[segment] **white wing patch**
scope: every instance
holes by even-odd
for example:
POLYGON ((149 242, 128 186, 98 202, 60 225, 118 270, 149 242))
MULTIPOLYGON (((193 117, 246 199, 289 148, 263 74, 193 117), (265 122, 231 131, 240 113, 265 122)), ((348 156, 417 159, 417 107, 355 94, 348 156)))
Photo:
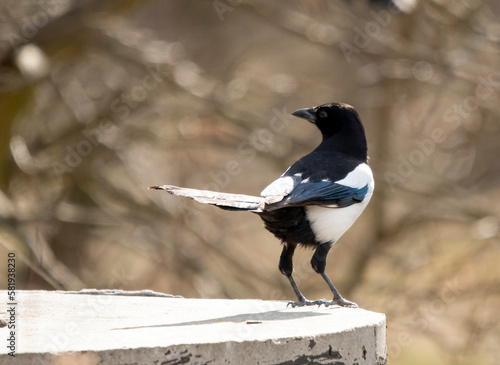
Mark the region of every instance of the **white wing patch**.
POLYGON ((286 196, 291 193, 296 186, 301 180, 301 174, 297 174, 293 176, 282 176, 273 182, 269 185, 261 192, 261 196, 265 198, 267 204, 272 204, 281 201, 286 196))
POLYGON ((344 178, 340 180, 335 183, 354 188, 362 188, 367 185, 369 186, 369 190, 373 190, 373 175, 370 167, 365 163, 360 164, 344 178))

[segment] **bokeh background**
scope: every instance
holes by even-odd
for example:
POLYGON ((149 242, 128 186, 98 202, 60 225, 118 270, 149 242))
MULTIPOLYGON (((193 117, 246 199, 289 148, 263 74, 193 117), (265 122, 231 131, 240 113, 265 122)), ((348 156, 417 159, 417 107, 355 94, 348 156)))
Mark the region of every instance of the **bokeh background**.
MULTIPOLYGON (((146 188, 153 184, 168 184, 256 195, 294 161, 311 150, 321 141, 318 131, 306 122, 288 115, 296 109, 336 101, 354 104, 365 125, 376 183, 375 194, 365 213, 330 253, 326 270, 343 295, 363 308, 387 314, 389 363, 394 364, 498 364, 500 289, 499 241, 500 195, 500 3, 495 0, 417 0, 381 1, 157 0, 83 1, 71 0, 5 1, 0 1, 0 256, 0 288, 6 288, 7 252, 17 252, 18 289, 61 289, 104 288, 134 290, 148 289, 189 297, 294 300, 293 292, 277 268, 281 246, 254 214, 224 212, 146 188)), ((308 298, 329 298, 331 294, 321 278, 309 267, 311 251, 301 250, 296 253, 296 280, 308 298)))

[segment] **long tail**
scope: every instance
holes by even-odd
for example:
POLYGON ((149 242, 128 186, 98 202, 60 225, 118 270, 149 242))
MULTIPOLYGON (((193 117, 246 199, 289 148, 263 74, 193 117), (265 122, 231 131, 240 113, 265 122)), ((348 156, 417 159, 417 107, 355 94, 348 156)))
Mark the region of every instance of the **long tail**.
POLYGON ((162 185, 160 186, 150 186, 149 189, 154 190, 165 190, 171 194, 190 198, 200 203, 213 205, 226 210, 238 210, 256 212, 262 212, 261 208, 264 204, 264 198, 239 194, 232 194, 186 188, 178 187, 170 185, 162 185))

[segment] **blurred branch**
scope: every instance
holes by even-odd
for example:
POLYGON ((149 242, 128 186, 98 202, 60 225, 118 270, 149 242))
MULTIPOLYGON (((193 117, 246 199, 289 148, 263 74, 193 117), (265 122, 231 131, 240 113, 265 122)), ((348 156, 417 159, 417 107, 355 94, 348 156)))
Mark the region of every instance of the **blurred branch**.
POLYGON ((6 240, 5 235, 0 235, 0 243, 4 248, 10 252, 15 252, 20 261, 28 267, 35 273, 39 276, 55 289, 62 289, 56 281, 52 279, 50 275, 45 272, 37 263, 31 260, 23 254, 15 249, 15 247, 6 240))

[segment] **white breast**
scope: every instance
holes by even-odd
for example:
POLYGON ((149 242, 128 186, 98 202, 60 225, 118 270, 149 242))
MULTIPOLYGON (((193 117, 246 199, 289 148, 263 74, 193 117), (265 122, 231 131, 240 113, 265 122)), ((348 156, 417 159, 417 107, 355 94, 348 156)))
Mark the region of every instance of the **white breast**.
POLYGON ((345 208, 331 208, 319 206, 308 206, 306 209, 308 218, 311 224, 312 229, 317 239, 320 243, 335 242, 350 228, 361 214, 362 213, 371 197, 367 195, 363 201, 345 208))
POLYGON ((330 242, 335 243, 354 223, 364 210, 371 198, 374 188, 374 182, 371 170, 366 164, 362 164, 342 180, 337 182, 357 188, 360 188, 368 185, 368 191, 362 202, 353 204, 344 208, 338 208, 334 206, 329 207, 325 206, 310 206, 306 207, 307 216, 317 240, 321 243, 325 243, 330 242))

